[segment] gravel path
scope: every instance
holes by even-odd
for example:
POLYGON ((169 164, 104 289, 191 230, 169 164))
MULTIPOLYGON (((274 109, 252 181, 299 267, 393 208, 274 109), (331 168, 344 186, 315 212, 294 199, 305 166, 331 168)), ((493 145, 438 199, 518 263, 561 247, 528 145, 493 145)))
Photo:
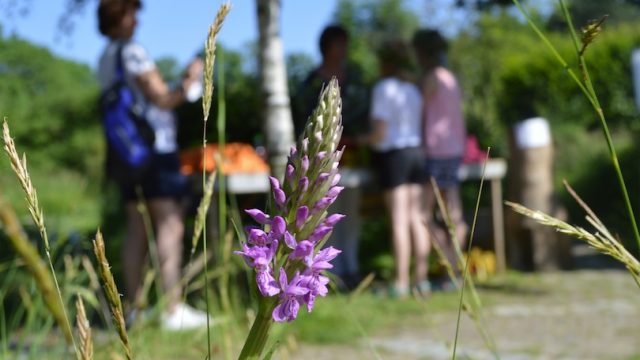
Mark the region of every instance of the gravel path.
MULTIPOLYGON (((640 291, 630 276, 624 270, 582 270, 578 271, 525 275, 517 287, 483 289, 481 295, 490 305, 484 307, 487 326, 495 339, 501 359, 640 359, 640 291)), ((451 359, 451 344, 454 339, 456 312, 445 312, 432 314, 423 326, 399 326, 395 328, 382 329, 371 337, 351 345, 302 345, 300 349, 289 357, 295 359, 451 359)), ((458 343, 457 358, 492 359, 470 319, 463 315, 458 343)))

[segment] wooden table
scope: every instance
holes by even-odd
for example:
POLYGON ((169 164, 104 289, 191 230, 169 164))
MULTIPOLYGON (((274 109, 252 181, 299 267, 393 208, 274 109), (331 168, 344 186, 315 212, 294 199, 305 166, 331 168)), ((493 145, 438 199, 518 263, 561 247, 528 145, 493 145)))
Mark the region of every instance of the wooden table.
MULTIPOLYGON (((494 248, 496 256, 497 272, 503 272, 506 268, 506 257, 504 223, 503 202, 502 187, 501 182, 507 171, 507 164, 504 158, 492 158, 487 163, 484 179, 490 182, 491 196, 491 208, 494 248)), ((226 176, 226 191, 231 194, 267 193, 270 189, 267 173, 237 173, 226 176)), ((370 185, 373 181, 373 173, 367 168, 345 168, 341 170, 341 179, 339 185, 347 187, 356 187, 370 185)), ((461 181, 477 181, 482 180, 483 162, 463 164, 459 170, 458 176, 461 181)))

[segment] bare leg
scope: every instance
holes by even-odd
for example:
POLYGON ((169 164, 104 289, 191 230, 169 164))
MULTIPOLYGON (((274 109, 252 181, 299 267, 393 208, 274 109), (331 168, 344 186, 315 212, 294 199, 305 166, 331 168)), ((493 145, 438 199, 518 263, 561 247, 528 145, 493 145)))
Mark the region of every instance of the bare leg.
POLYGON ((182 210, 178 202, 172 199, 157 199, 149 201, 149 208, 151 216, 155 224, 161 275, 163 287, 166 292, 167 307, 170 309, 180 301, 182 291, 179 285, 181 268, 182 254, 182 246, 184 230, 184 225, 182 219, 182 210))
POLYGON ((456 241, 461 251, 465 250, 464 246, 466 242, 467 225, 464 220, 463 215, 462 204, 460 196, 459 187, 452 187, 442 190, 443 200, 445 202, 446 210, 454 227, 455 233, 455 239, 452 239, 448 231, 446 232, 448 236, 444 236, 442 246, 444 251, 456 274, 460 274, 462 270, 458 262, 458 258, 453 241, 456 241))
POLYGON ((427 214, 429 213, 425 207, 426 203, 423 187, 417 184, 409 184, 408 186, 408 212, 410 224, 410 228, 414 242, 415 258, 415 270, 416 282, 420 283, 427 280, 428 272, 428 257, 430 249, 430 240, 426 225, 428 222, 427 214))
MULTIPOLYGON (((457 258, 453 247, 448 235, 448 231, 435 223, 435 219, 433 217, 433 210, 437 204, 435 193, 435 190, 429 182, 425 187, 425 194, 426 204, 428 211, 429 225, 428 229, 430 234, 432 243, 436 243, 445 257, 447 262, 452 265, 453 270, 457 272, 457 258)), ((441 188, 440 190, 442 195, 445 196, 442 192, 441 188)))
POLYGON ((126 210, 127 224, 125 240, 122 253, 123 261, 125 288, 128 300, 134 305, 140 300, 142 288, 142 274, 143 266, 147 252, 146 235, 142 214, 138 211, 136 202, 130 202, 126 204, 126 210))
POLYGON ((392 239, 394 251, 396 273, 395 286, 399 289, 408 289, 410 281, 409 272, 411 247, 410 238, 408 205, 409 193, 407 185, 401 185, 390 190, 385 191, 384 196, 391 219, 392 239))

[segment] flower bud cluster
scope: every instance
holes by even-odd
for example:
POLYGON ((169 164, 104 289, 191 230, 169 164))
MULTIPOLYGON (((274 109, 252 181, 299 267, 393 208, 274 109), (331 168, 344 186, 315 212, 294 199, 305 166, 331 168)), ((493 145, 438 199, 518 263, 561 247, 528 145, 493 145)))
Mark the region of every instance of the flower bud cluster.
POLYGON ((296 147, 291 149, 283 181, 270 176, 271 196, 270 212, 266 213, 258 209, 245 210, 260 226, 247 229, 248 240, 237 253, 243 256, 247 265, 254 269, 259 292, 266 297, 279 296, 279 301, 272 313, 273 320, 280 322, 294 320, 297 316, 300 306, 306 306, 308 311, 312 311, 316 296, 327 296, 329 279, 322 272, 333 267, 330 263, 341 251, 332 247, 321 248, 337 223, 345 216, 340 214, 327 215, 327 209, 336 199, 343 188, 337 185, 339 181, 338 166, 343 150, 336 149, 342 133, 340 92, 337 81, 333 79, 321 93, 318 106, 312 114, 296 147))

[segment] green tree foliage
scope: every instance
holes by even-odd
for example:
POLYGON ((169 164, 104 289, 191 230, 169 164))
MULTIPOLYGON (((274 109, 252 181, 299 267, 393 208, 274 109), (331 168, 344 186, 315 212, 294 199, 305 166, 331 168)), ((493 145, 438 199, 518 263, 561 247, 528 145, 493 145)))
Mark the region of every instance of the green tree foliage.
POLYGON ((316 65, 314 60, 310 55, 303 53, 295 53, 287 55, 286 64, 287 71, 289 92, 292 97, 296 90, 314 68, 316 65))
POLYGON ((0 38, 0 111, 10 119, 12 133, 22 150, 29 153, 30 162, 38 166, 44 165, 61 166, 96 176, 100 171, 98 167, 102 152, 100 121, 97 116, 97 101, 98 89, 96 80, 88 67, 57 58, 47 50, 16 38, 0 38))
MULTIPOLYGON (((470 131, 477 134, 482 146, 492 146, 494 154, 508 155, 507 144, 510 127, 516 122, 533 115, 543 116, 551 122, 555 151, 555 175, 558 194, 567 194, 561 187, 561 179, 567 179, 602 218, 614 228, 622 230, 621 236, 625 239, 624 227, 620 219, 625 219, 623 202, 613 175, 597 118, 592 107, 576 85, 530 28, 506 12, 482 14, 474 30, 463 34, 453 41, 450 53, 450 64, 459 78, 463 88, 466 120, 470 131)), ((594 84, 615 139, 629 184, 634 184, 640 169, 636 161, 640 148, 632 142, 640 129, 640 120, 634 104, 630 64, 631 51, 640 45, 640 25, 625 22, 608 25, 587 51, 587 61, 594 84)), ((568 32, 563 30, 550 35, 550 39, 573 69, 578 72, 577 59, 568 32)), ((579 222, 583 213, 567 195, 562 201, 579 222)), ((632 198, 638 198, 638 187, 631 185, 630 190, 632 198)))
POLYGON ((537 46, 537 40, 529 28, 505 11, 500 11, 493 14, 482 14, 473 30, 462 34, 455 40, 451 42, 449 57, 449 63, 459 79, 464 98, 463 104, 468 128, 470 132, 476 134, 483 146, 492 146, 494 155, 504 154, 506 143, 506 133, 501 111, 505 100, 497 93, 501 87, 500 82, 500 76, 501 70, 512 56, 532 56, 531 49, 537 46))
MULTIPOLYGON (((506 64, 500 77, 501 85, 500 96, 507 102, 503 106, 504 118, 517 119, 518 109, 528 105, 537 113, 547 117, 553 121, 585 126, 585 128, 598 128, 598 121, 590 105, 581 95, 576 85, 569 81, 564 70, 557 65, 551 55, 544 52, 543 47, 537 46, 540 56, 515 56, 506 64)), ((616 27, 610 27, 597 39, 595 44, 588 50, 587 57, 592 78, 604 111, 613 127, 622 126, 635 130, 640 130, 640 123, 634 103, 630 63, 631 50, 640 43, 640 26, 630 24, 616 27)), ((566 58, 572 60, 574 69, 576 69, 574 51, 569 39, 565 36, 554 36, 555 42, 566 58)))
MULTIPOLYGON (((555 59, 527 26, 505 12, 495 15, 483 15, 473 32, 462 34, 452 45, 450 62, 460 79, 465 97, 465 112, 470 129, 478 134, 484 145, 497 146, 499 151, 504 153, 508 126, 531 115, 541 115, 547 117, 555 126, 565 124, 579 126, 584 129, 597 128, 597 120, 589 104, 555 59)), ((630 63, 630 51, 640 43, 640 27, 632 23, 608 27, 588 51, 588 60, 594 82, 605 111, 613 126, 622 125, 630 129, 640 128, 633 102, 630 63)), ((560 50, 577 72, 576 58, 568 33, 562 32, 551 36, 552 41, 560 50)))
MULTIPOLYGON (((608 15, 607 24, 617 24, 637 21, 640 16, 640 1, 636 0, 565 0, 574 23, 578 27, 585 26, 590 21, 600 18, 605 15, 608 15)), ((549 19, 547 27, 553 30, 567 30, 566 23, 560 9, 556 7, 556 10, 549 19)))
MULTIPOLYGON (((37 188, 41 203, 47 216, 47 223, 55 230, 75 228, 86 229, 97 226, 99 202, 97 195, 102 174, 104 145, 102 131, 97 109, 98 89, 97 82, 89 67, 55 57, 47 50, 14 37, 0 38, 0 115, 7 117, 19 151, 27 155, 30 172, 37 188)), ((17 207, 23 200, 23 195, 10 169, 8 160, 4 154, 0 157, 0 190, 5 200, 17 207)))
POLYGON ((362 74, 365 82, 372 83, 378 75, 378 64, 375 51, 386 39, 398 37, 409 41, 413 33, 418 27, 419 23, 417 14, 409 10, 404 0, 339 0, 334 16, 335 22, 344 26, 351 35, 350 39, 348 56, 349 62, 356 66, 362 74))

